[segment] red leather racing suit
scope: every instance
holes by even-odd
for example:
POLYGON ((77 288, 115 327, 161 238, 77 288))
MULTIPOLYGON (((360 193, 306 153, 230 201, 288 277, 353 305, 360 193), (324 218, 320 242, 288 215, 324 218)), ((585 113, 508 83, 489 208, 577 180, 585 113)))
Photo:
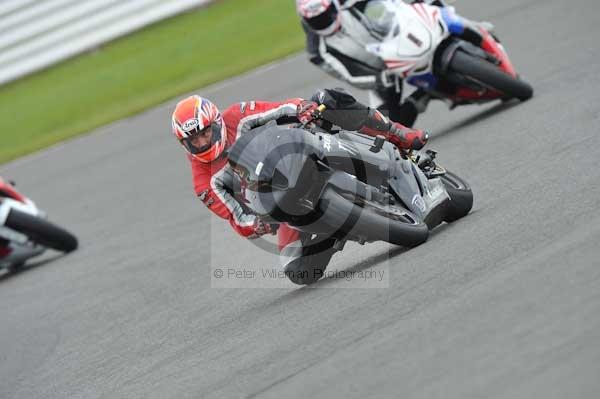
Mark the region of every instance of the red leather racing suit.
MULTIPOLYGON (((203 163, 190 156, 188 158, 191 164, 194 189, 197 196, 211 211, 223 219, 227 219, 237 233, 247 238, 256 238, 255 229, 258 218, 254 215, 246 212, 242 205, 235 199, 231 191, 234 177, 233 172, 229 166, 226 152, 217 159, 210 163, 203 163)), ((263 125, 272 120, 291 119, 295 120, 297 107, 304 99, 294 98, 279 102, 252 101, 236 103, 227 108, 222 114, 227 133, 227 141, 226 146, 230 147, 240 136, 255 127, 263 125)), ((284 267, 291 261, 302 255, 301 240, 301 233, 283 224, 278 228, 278 244, 282 257, 281 262, 284 267)))

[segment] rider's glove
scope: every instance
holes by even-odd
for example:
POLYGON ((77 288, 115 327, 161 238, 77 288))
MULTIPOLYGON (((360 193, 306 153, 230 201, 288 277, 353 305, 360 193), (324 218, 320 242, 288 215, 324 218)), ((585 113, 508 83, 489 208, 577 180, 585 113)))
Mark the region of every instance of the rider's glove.
POLYGON ((258 218, 257 217, 254 226, 253 225, 254 230, 254 234, 248 238, 257 238, 264 235, 269 234, 275 234, 276 230, 273 226, 265 222, 258 218))
POLYGON ((390 129, 390 135, 388 140, 399 148, 407 150, 420 150, 425 146, 429 138, 429 134, 424 131, 416 129, 408 128, 398 123, 394 122, 390 129))
POLYGON ((315 119, 319 116, 318 104, 314 101, 304 100, 297 106, 297 118, 301 124, 305 125, 309 123, 315 119))

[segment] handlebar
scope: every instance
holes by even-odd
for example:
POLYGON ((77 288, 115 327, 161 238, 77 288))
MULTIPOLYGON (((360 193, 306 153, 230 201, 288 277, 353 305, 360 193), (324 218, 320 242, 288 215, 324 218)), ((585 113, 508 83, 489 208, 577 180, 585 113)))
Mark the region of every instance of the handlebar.
POLYGON ((303 123, 299 126, 302 128, 307 128, 305 127, 315 119, 319 119, 324 111, 327 109, 326 105, 322 104, 320 105, 319 105, 316 111, 313 119, 304 123, 303 123))

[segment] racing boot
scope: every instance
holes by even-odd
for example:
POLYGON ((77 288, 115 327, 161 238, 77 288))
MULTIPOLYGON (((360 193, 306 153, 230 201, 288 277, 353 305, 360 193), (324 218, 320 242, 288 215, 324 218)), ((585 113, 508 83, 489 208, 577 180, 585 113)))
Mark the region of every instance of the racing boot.
POLYGON ((418 129, 409 128, 399 123, 390 121, 379 111, 370 108, 368 116, 361 127, 356 131, 375 137, 380 135, 401 149, 410 150, 418 150, 424 147, 427 142, 429 137, 428 133, 418 129))

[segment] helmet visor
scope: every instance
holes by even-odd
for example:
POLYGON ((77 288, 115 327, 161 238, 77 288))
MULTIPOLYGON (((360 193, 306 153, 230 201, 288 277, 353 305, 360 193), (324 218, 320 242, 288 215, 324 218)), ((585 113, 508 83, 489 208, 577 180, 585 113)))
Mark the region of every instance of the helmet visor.
POLYGON ((314 30, 318 32, 326 31, 336 23, 338 15, 338 11, 333 2, 325 11, 319 14, 309 18, 305 18, 306 23, 314 30))
POLYGON ((214 123, 203 129, 196 128, 194 131, 188 133, 188 137, 181 139, 181 143, 186 149, 190 153, 194 155, 199 155, 208 151, 221 139, 221 131, 220 124, 214 123), (206 143, 206 139, 202 145, 201 143, 200 137, 208 137, 210 134, 210 141, 206 143))

